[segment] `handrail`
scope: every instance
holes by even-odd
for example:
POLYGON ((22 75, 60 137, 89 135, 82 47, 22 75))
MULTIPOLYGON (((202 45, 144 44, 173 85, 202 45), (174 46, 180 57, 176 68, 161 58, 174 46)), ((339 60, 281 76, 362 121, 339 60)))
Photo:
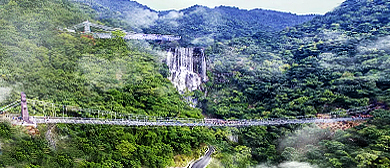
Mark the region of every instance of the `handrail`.
MULTIPOLYGON (((226 120, 211 118, 198 119, 192 118, 163 117, 159 116, 151 116, 132 114, 123 114, 117 112, 83 108, 75 106, 67 106, 54 103, 30 99, 26 100, 30 103, 27 105, 36 104, 44 107, 49 106, 54 114, 48 112, 42 114, 45 116, 32 115, 29 119, 34 123, 61 123, 84 124, 104 124, 117 125, 140 126, 200 126, 235 127, 248 126, 271 125, 297 124, 310 123, 325 123, 342 121, 363 120, 367 119, 367 117, 341 117, 335 114, 354 114, 363 113, 374 109, 373 105, 327 113, 323 115, 329 115, 329 117, 302 116, 278 118, 247 119, 230 119, 226 120), (70 117, 64 110, 68 109, 73 112, 82 111, 87 113, 81 115, 85 117, 70 117), (59 107, 62 114, 57 115, 55 114, 59 107)), ((2 111, 11 109, 20 104, 20 101, 15 101, 1 108, 2 111)), ((50 109, 46 110, 50 112, 50 109)))

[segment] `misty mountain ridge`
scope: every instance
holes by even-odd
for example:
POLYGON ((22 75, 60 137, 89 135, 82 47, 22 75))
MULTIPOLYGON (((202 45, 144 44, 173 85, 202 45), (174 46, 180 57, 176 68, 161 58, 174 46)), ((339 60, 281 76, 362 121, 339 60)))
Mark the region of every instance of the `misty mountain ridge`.
POLYGON ((207 45, 209 41, 219 40, 223 40, 252 35, 259 31, 263 31, 272 32, 279 31, 287 27, 291 27, 309 21, 317 15, 299 15, 290 13, 259 9, 246 10, 235 7, 221 6, 211 8, 204 6, 196 5, 180 10, 157 11, 150 8, 135 1, 123 0, 115 0, 111 1, 105 0, 75 0, 88 5, 98 12, 99 20, 105 21, 109 24, 138 32, 166 34, 179 35, 183 37, 184 42, 191 43, 202 42, 198 45, 207 45))

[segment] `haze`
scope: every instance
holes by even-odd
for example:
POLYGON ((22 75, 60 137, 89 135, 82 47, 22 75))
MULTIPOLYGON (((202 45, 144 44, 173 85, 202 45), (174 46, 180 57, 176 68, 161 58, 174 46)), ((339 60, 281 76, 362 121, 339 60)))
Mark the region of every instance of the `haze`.
POLYGON ((222 5, 227 6, 234 6, 238 7, 242 9, 253 9, 257 8, 274 10, 294 13, 299 14, 324 14, 329 11, 340 5, 340 4, 346 0, 239 0, 241 1, 235 0, 135 0, 138 2, 151 8, 155 10, 172 10, 170 9, 178 10, 186 8, 197 4, 213 8, 213 7, 222 5))

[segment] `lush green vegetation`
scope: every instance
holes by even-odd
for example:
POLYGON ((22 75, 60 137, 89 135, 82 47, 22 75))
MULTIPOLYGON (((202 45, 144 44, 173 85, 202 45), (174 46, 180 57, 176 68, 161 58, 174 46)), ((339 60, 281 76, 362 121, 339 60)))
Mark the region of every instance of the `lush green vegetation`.
POLYGON ((239 9, 234 7, 222 6, 211 8, 205 6, 197 5, 177 11, 173 10, 165 11, 156 11, 140 4, 135 1, 117 1, 114 3, 108 0, 95 0, 91 1, 79 0, 75 0, 79 2, 84 2, 92 6, 100 16, 100 20, 116 26, 126 28, 127 30, 142 31, 146 33, 153 33, 179 35, 183 38, 178 42, 183 46, 188 46, 205 47, 209 45, 214 41, 226 40, 239 37, 251 36, 260 30, 268 32, 272 32, 279 31, 287 27, 291 27, 310 20, 316 15, 298 15, 289 13, 267 10, 257 9, 249 10, 239 9))
POLYGON ((326 130, 318 130, 318 128, 312 128, 308 127, 290 134, 283 142, 282 146, 284 149, 280 156, 284 159, 282 160, 295 161, 300 161, 309 162, 320 167, 390 167, 388 146, 389 128, 388 123, 389 111, 382 110, 378 110, 373 113, 375 118, 367 123, 346 131, 339 130, 334 133, 332 133, 326 130))
MULTIPOLYGON (((266 29, 258 30, 259 25, 253 23, 256 18, 249 17, 245 22, 237 22, 247 12, 235 8, 223 7, 212 9, 196 6, 182 11, 185 15, 169 21, 176 21, 177 27, 166 20, 158 20, 152 25, 140 28, 146 32, 187 34, 181 45, 199 44, 205 46, 210 64, 208 74, 210 81, 204 85, 207 91, 196 91, 194 95, 199 99, 199 107, 206 115, 221 118, 260 118, 306 116, 338 110, 378 103, 384 104, 381 108, 370 113, 375 117, 360 126, 344 131, 340 130, 335 132, 305 125, 267 126, 232 129, 186 128, 163 127, 158 129, 79 125, 57 125, 54 130, 57 135, 57 150, 50 149, 44 136, 29 137, 5 123, 0 126, 1 149, 0 166, 33 167, 161 167, 172 166, 179 156, 198 157, 194 150, 211 143, 218 149, 212 166, 227 167, 246 167, 261 164, 278 164, 290 161, 306 162, 319 167, 389 167, 389 108, 390 92, 389 69, 390 65, 389 34, 390 3, 384 0, 373 0, 369 1, 347 0, 339 7, 323 16, 317 16, 312 20, 303 24, 277 31, 278 24, 271 30, 266 29), (214 24, 214 9, 226 22, 214 24), (238 142, 229 141, 229 136, 238 136, 238 142)), ((141 114, 164 116, 202 118, 200 110, 189 107, 167 79, 167 70, 157 53, 139 42, 125 42, 120 37, 121 33, 116 31, 117 39, 95 39, 85 36, 61 32, 58 28, 72 25, 87 20, 98 20, 113 25, 129 25, 125 19, 112 13, 102 15, 103 5, 98 12, 83 4, 57 0, 28 1, 24 0, 13 1, 1 0, 0 6, 0 45, 0 87, 14 89, 4 104, 18 97, 18 92, 24 90, 29 97, 63 104, 141 114), (105 17, 96 19, 96 12, 105 17)), ((178 46, 177 42, 162 44, 161 48, 178 46)), ((265 11, 252 11, 253 17, 265 11)), ((284 26, 289 26, 299 23, 298 19, 284 26)), ((137 5, 142 11, 149 8, 137 5)), ((161 16, 170 14, 162 11, 161 16)))
MULTIPOLYGON (((213 64, 211 69, 208 95, 201 105, 205 112, 216 117, 229 118, 260 118, 311 115, 329 112, 336 109, 345 109, 373 104, 380 102, 388 105, 390 96, 388 77, 389 73, 388 27, 389 1, 356 1, 350 0, 345 2, 339 7, 323 16, 315 17, 312 21, 275 33, 259 32, 250 37, 233 39, 225 42, 217 42, 208 48, 208 56, 213 64)), ((292 138, 288 146, 282 146, 279 142, 282 137, 291 135, 295 127, 265 128, 267 133, 257 130, 247 132, 243 130, 243 140, 240 144, 251 148, 252 159, 261 162, 305 161, 323 167, 387 167, 388 152, 384 149, 373 148, 382 142, 378 137, 388 136, 387 128, 382 126, 387 122, 381 122, 380 117, 388 115, 388 111, 375 112, 378 118, 367 124, 348 131, 340 131, 335 134, 328 132, 329 136, 302 145, 299 138, 292 138), (367 130, 374 130, 376 137, 368 138, 367 130), (250 137, 260 138, 258 142, 250 137)), ((321 137, 321 130, 314 129, 310 138, 321 137)), ((297 134, 305 134, 298 130, 297 134)))
MULTIPOLYGON (((327 112, 336 108, 348 108, 367 105, 373 102, 387 102, 389 98, 388 66, 389 52, 387 48, 387 32, 383 29, 390 23, 386 20, 376 21, 375 25, 370 21, 389 15, 388 10, 383 10, 380 16, 374 14, 379 12, 381 8, 387 8, 389 4, 381 1, 372 1, 353 3, 346 1, 342 6, 324 16, 320 16, 311 21, 293 28, 289 28, 277 33, 258 32, 251 38, 237 38, 224 43, 218 42, 208 48, 211 62, 213 62, 210 75, 211 80, 208 84, 211 94, 202 104, 205 111, 216 116, 228 118, 246 118, 277 116, 281 117, 313 114, 327 112), (357 22, 363 22, 359 17, 363 15, 370 18, 368 23, 373 27, 367 32, 357 32, 358 29, 350 30, 343 27, 332 27, 338 20, 351 20, 357 22), (368 6, 375 6, 378 11, 374 11, 368 6), (354 13, 347 16, 339 13, 354 13), (326 18, 332 18, 333 23, 326 18)), ((356 27, 355 23, 351 22, 349 27, 356 27)))
POLYGON ((269 32, 279 31, 285 28, 299 24, 312 19, 315 15, 297 15, 289 13, 258 9, 250 10, 244 10, 233 7, 221 6, 211 9, 204 6, 195 5, 189 8, 184 9, 177 12, 173 11, 160 14, 162 19, 157 20, 155 25, 150 26, 150 28, 144 28, 145 32, 157 33, 178 34, 184 39, 179 42, 183 45, 192 45, 205 47, 213 43, 213 41, 221 41, 234 38, 250 36, 258 32, 259 30, 269 32), (173 15, 178 17, 173 18, 169 18, 173 15))
MULTIPOLYGON (((1 133, 0 131, 2 145, 0 159, 0 166, 31 167, 134 167, 164 167, 173 165, 175 161, 174 156, 180 154, 196 157, 200 154, 193 150, 203 145, 199 142, 212 142, 216 140, 212 130, 200 127, 194 128, 166 127, 157 128, 137 127, 139 128, 99 125, 57 125, 55 129, 52 129, 52 133, 57 135, 56 141, 57 141, 55 150, 47 144, 43 133, 32 138, 28 134, 21 133, 23 129, 16 127, 12 127, 6 123, 0 123, 1 133)), ((41 131, 47 128, 39 127, 41 131)))
POLYGON ((2 39, 1 47, 5 54, 1 58, 1 76, 5 84, 16 87, 15 91, 24 90, 29 97, 44 100, 49 100, 57 103, 124 111, 128 113, 132 113, 165 116, 190 116, 196 118, 200 117, 199 110, 192 109, 182 101, 180 96, 170 82, 159 73, 165 69, 157 57, 133 48, 131 42, 127 43, 119 37, 112 39, 91 39, 87 36, 73 35, 59 32, 57 27, 66 27, 90 18, 76 6, 60 1, 49 1, 35 2, 39 8, 27 1, 10 1, 2 6, 2 28, 1 35, 2 39))
MULTIPOLYGON (((192 108, 185 102, 164 74, 166 70, 158 56, 137 49, 137 42, 124 42, 119 31, 115 33, 118 38, 108 39, 94 39, 89 36, 84 35, 61 32, 59 28, 70 26, 88 19, 93 21, 94 17, 92 9, 82 5, 59 0, 21 1, 0 1, 0 40, 0 67, 1 87, 13 90, 10 95, 0 95, 8 98, 2 105, 19 98, 20 91, 24 91, 30 98, 83 107, 120 111, 124 113, 131 113, 172 117, 184 117, 201 118, 200 110, 192 108)), ((199 153, 193 152, 201 147, 200 143, 208 143, 213 141, 214 137, 211 130, 204 128, 171 128, 149 129, 145 127, 139 128, 129 128, 109 126, 58 125, 53 131, 58 139, 56 150, 50 149, 44 134, 45 126, 40 127, 41 132, 40 136, 31 137, 17 129, 3 123, 1 127, 0 138, 1 144, 0 167, 115 167, 164 167, 174 165, 174 155, 186 155, 190 158, 198 157, 199 153)))

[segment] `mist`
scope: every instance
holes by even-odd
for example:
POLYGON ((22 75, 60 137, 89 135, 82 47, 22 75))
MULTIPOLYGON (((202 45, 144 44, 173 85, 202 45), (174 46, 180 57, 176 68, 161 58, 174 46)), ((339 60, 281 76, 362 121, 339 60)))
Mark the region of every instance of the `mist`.
POLYGON ((190 42, 193 44, 199 46, 209 46, 213 44, 214 42, 213 35, 207 35, 209 36, 204 36, 197 38, 196 38, 190 42))
POLYGON ((122 59, 108 60, 103 58, 99 58, 92 56, 85 55, 85 56, 79 59, 78 66, 84 75, 91 85, 101 88, 106 91, 113 88, 117 88, 121 87, 125 85, 128 78, 131 73, 128 72, 130 67, 126 61, 122 59))
POLYGON ((158 13, 152 11, 139 8, 134 8, 131 10, 129 10, 123 13, 125 21, 128 23, 133 27, 136 28, 145 28, 155 24, 155 21, 159 18, 158 13))
POLYGON ((317 166, 314 166, 308 163, 304 162, 285 162, 275 166, 271 166, 263 164, 264 165, 259 165, 253 168, 317 168, 317 166))
POLYGON ((137 31, 141 32, 143 28, 150 28, 150 27, 155 25, 160 24, 168 25, 174 27, 179 27, 179 22, 178 24, 177 20, 182 18, 185 15, 181 12, 177 11, 171 11, 167 14, 159 16, 159 13, 152 11, 148 9, 145 9, 134 7, 130 10, 128 10, 122 13, 122 15, 125 21, 130 24, 135 31, 137 31))
POLYGON ((378 38, 375 42, 369 41, 364 44, 359 45, 358 48, 359 53, 365 54, 364 53, 374 52, 379 50, 390 51, 390 36, 386 36, 384 37, 378 38))
POLYGON ((280 140, 279 146, 281 150, 282 150, 287 147, 292 147, 298 150, 303 151, 304 151, 306 146, 309 145, 316 144, 322 140, 326 139, 330 139, 331 135, 331 134, 330 130, 327 130, 321 129, 315 125, 310 125, 312 126, 307 126, 293 132, 280 140))
POLYGON ((160 17, 159 16, 159 21, 160 21, 164 24, 166 24, 174 27, 178 27, 179 25, 180 24, 176 21, 184 16, 185 15, 181 12, 175 11, 170 11, 169 13, 160 17))
POLYGON ((6 87, 0 87, 0 103, 1 103, 7 99, 11 93, 12 92, 12 88, 6 87))

